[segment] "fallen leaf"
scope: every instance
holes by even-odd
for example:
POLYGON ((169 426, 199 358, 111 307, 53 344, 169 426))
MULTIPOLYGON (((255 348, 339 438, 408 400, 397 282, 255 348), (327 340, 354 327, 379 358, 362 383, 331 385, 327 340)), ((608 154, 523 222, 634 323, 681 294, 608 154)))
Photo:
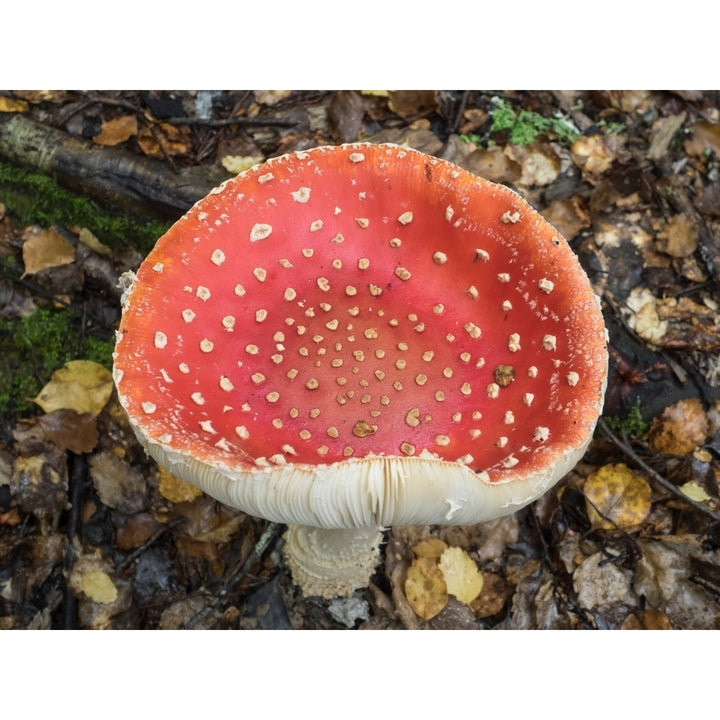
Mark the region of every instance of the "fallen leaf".
POLYGON ((102 124, 101 132, 93 138, 94 143, 105 146, 115 146, 127 140, 131 137, 137 135, 138 129, 137 119, 135 115, 127 115, 105 121, 102 124))
POLYGON ((477 598, 483 588, 483 575, 478 569, 474 560, 461 548, 452 547, 446 549, 441 556, 438 565, 444 578, 447 588, 447 592, 455 596, 459 601, 468 605, 477 598))
POLYGON ((509 583, 499 574, 485 572, 483 575, 483 584, 482 589, 477 598, 470 603, 470 607, 477 618, 485 618, 497 615, 501 612, 510 598, 513 594, 514 590, 513 586, 509 583))
POLYGON ((699 239, 699 232, 697 226, 684 213, 670 217, 664 228, 657 234, 657 247, 660 251, 677 258, 684 258, 693 254, 697 248, 699 239))
POLYGON ((90 452, 97 445, 98 435, 96 417, 90 413, 78 413, 74 410, 62 408, 40 417, 38 421, 48 439, 60 447, 78 454, 90 452))
POLYGON ((0 99, 0 112, 14 113, 27 112, 29 108, 28 102, 3 96, 0 99))
POLYGON ((597 177, 609 169, 615 159, 615 155, 606 142, 602 135, 596 134, 597 135, 582 136, 574 142, 571 149, 571 153, 575 162, 582 170, 583 174, 592 179, 597 177))
POLYGON ((165 469, 161 467, 159 471, 160 480, 158 490, 163 497, 171 502, 176 504, 186 502, 190 502, 203 494, 200 489, 182 480, 165 469))
POLYGON ((83 592, 94 602, 105 604, 113 603, 118 598, 118 592, 111 578, 107 573, 100 571, 90 571, 83 574, 81 582, 83 592))
POLYGON ((35 274, 45 269, 70 264, 75 260, 75 248, 55 230, 49 229, 34 229, 27 234, 23 243, 22 251, 25 274, 30 275, 35 274))
POLYGON ((583 491, 588 501, 588 515, 594 527, 612 529, 616 526, 622 528, 630 528, 640 524, 647 518, 651 509, 651 489, 646 480, 623 463, 602 466, 588 477, 583 487, 583 491))
POLYGON ((443 553, 448 547, 446 543, 437 538, 429 538, 429 539, 421 541, 412 547, 415 557, 424 557, 438 560, 443 553))
POLYGON ((264 160, 264 156, 251 156, 227 155, 222 158, 221 163, 224 169, 231 173, 238 174, 256 165, 264 160))
POLYGON ((103 366, 95 362, 83 360, 69 361, 63 368, 54 372, 50 380, 33 400, 47 413, 60 409, 71 409, 79 413, 89 413, 95 416, 101 412, 111 395, 113 388, 112 374, 103 366))
POLYGON ((690 453, 705 442, 709 425, 707 415, 698 398, 686 398, 666 408, 661 415, 653 419, 648 436, 648 443, 652 450, 659 453, 684 455, 690 453))
POLYGON ((401 91, 389 91, 388 95, 389 99, 388 103, 389 109, 401 117, 406 118, 414 116, 426 115, 438 108, 437 98, 435 91, 429 90, 406 90, 401 91))
POLYGON ((426 621, 438 614, 445 606, 448 600, 447 587, 442 573, 434 559, 421 557, 414 560, 408 569, 405 584, 405 594, 408 601, 417 615, 426 621))
POLYGON ((683 147, 688 154, 701 158, 706 158, 706 151, 711 151, 716 156, 720 155, 720 124, 704 121, 697 121, 691 127, 692 137, 683 143, 683 147))
POLYGON ((161 523, 156 520, 150 513, 144 512, 140 512, 128 518, 126 522, 118 528, 115 538, 115 546, 122 551, 131 551, 141 546, 162 527, 161 523))
POLYGON ((626 630, 669 630, 673 628, 667 615, 661 611, 650 608, 643 610, 638 610, 629 615, 622 625, 621 629, 626 630))
POLYGON ((160 123, 152 129, 148 128, 138 135, 138 145, 145 155, 152 157, 174 156, 187 153, 191 137, 188 128, 171 125, 167 123, 160 123))
POLYGON ((255 98, 258 103, 268 106, 274 105, 290 96, 291 91, 287 90, 257 90, 253 92, 255 98))
POLYGON ((81 228, 79 232, 79 241, 98 254, 109 257, 113 254, 111 248, 99 241, 97 237, 92 232, 86 228, 81 228))
POLYGON ((695 481, 690 481, 679 487, 679 490, 689 498, 697 502, 706 502, 712 499, 710 495, 695 481))
POLYGON ((126 514, 132 514, 146 509, 148 504, 147 497, 147 485, 144 475, 138 466, 132 466, 125 460, 120 458, 109 449, 93 455, 90 460, 90 475, 96 491, 102 502, 109 507, 126 514))

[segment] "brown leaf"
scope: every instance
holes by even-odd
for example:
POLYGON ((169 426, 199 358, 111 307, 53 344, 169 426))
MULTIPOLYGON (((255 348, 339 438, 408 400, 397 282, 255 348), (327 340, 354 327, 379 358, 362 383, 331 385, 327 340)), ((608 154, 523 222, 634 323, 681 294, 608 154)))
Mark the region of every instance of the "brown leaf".
POLYGON ((653 450, 660 453, 685 455, 694 451, 696 447, 705 443, 708 431, 708 418, 698 398, 689 398, 681 400, 665 409, 661 415, 653 419, 648 438, 648 443, 653 450))
POLYGON ((438 108, 437 98, 435 91, 429 90, 412 90, 404 91, 389 91, 388 95, 389 99, 388 103, 390 110, 404 118, 427 115, 438 108))
POLYGON ((146 155, 152 157, 175 156, 187 153, 191 137, 189 129, 185 127, 178 127, 165 123, 154 126, 154 131, 149 127, 138 136, 138 145, 146 155))
POLYGON ((437 538, 429 538, 429 539, 421 541, 411 548, 416 557, 424 557, 438 560, 443 553, 448 547, 446 543, 437 538))
POLYGON ((478 597, 469 604, 475 616, 479 618, 485 618, 497 615, 501 612, 514 592, 514 588, 500 574, 484 572, 483 575, 483 587, 478 597))
POLYGON ((131 551, 141 546, 156 532, 162 527, 161 523, 156 520, 150 513, 144 512, 140 512, 128 518, 126 522, 118 528, 116 535, 115 544, 118 549, 124 551, 131 551))
POLYGON ((684 142, 683 147, 687 153, 696 157, 704 158, 707 150, 711 151, 715 156, 720 155, 720 123, 715 123, 704 121, 697 121, 691 127, 692 133, 692 137, 684 142))
POLYGON ((90 452, 95 446, 98 440, 96 417, 90 413, 78 413, 74 410, 68 409, 58 409, 40 417, 38 421, 48 439, 60 447, 78 454, 90 452))
POLYGON ((663 229, 657 235, 657 246, 660 251, 677 258, 684 258, 693 254, 697 248, 699 239, 699 232, 697 226, 683 213, 670 218, 663 229))
POLYGON ((55 267, 72 263, 75 258, 75 248, 57 232, 51 229, 34 229, 27 234, 23 242, 22 251, 25 274, 35 274, 47 268, 55 267))
POLYGON ((112 119, 103 122, 101 132, 93 138, 94 142, 100 145, 107 146, 115 146, 127 140, 131 137, 137 135, 138 129, 137 119, 135 115, 127 115, 112 119))
POLYGON ((621 629, 626 630, 669 630, 673 628, 667 615, 659 610, 650 608, 645 610, 639 610, 629 615, 622 625, 621 629))
POLYGON ((127 461, 118 457, 110 450, 93 455, 90 461, 90 474, 95 488, 101 501, 107 506, 126 514, 133 514, 147 508, 147 485, 141 469, 130 465, 127 461))

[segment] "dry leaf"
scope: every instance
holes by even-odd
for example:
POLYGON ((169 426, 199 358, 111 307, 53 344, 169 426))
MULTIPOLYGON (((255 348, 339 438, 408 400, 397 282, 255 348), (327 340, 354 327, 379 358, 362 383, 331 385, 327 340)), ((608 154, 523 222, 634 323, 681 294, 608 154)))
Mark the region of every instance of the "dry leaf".
POLYGON ((439 560, 439 567, 445 580, 447 592, 455 596, 459 601, 468 605, 477 598, 483 588, 483 575, 478 569, 476 564, 463 549, 455 547, 451 547, 444 551, 439 560))
POLYGON ((409 603, 417 615, 426 621, 438 614, 445 606, 448 600, 447 587, 442 573, 433 559, 429 558, 416 558, 408 569, 405 584, 405 594, 409 603))
POLYGON ((666 408, 660 416, 653 419, 648 438, 648 443, 654 451, 665 454, 675 454, 682 455, 690 453, 705 442, 709 428, 707 415, 698 398, 686 398, 666 408))
POLYGON ((113 382, 111 373, 103 366, 91 361, 75 360, 67 363, 65 367, 54 372, 49 383, 47 383, 33 401, 42 407, 46 414, 58 409, 72 409, 79 413, 89 413, 96 416, 101 412, 108 400, 113 390, 113 382))
POLYGON ((683 213, 670 218, 663 229, 657 236, 657 246, 660 251, 677 258, 684 258, 693 254, 697 248, 699 239, 699 232, 697 226, 683 213))
POLYGON ((191 138, 189 129, 185 127, 180 128, 166 123, 161 123, 152 129, 147 127, 138 137, 138 145, 147 156, 154 157, 173 156, 187 153, 189 144, 191 138))
POLYGON ((426 115, 437 109, 438 106, 435 91, 429 90, 405 90, 401 91, 389 91, 388 95, 389 99, 388 103, 389 109, 405 119, 414 116, 426 115))
POLYGON ((647 518, 651 509, 651 488, 644 478, 622 463, 603 466, 589 476, 585 482, 583 490, 588 501, 588 513, 593 526, 606 529, 613 529, 616 525, 621 528, 630 528, 640 524, 647 518))
POLYGON ((89 413, 78 413, 74 410, 62 408, 40 417, 38 421, 48 439, 60 447, 78 454, 90 452, 98 442, 98 430, 95 416, 89 413))
POLYGON ((160 480, 158 489, 161 495, 166 499, 175 504, 186 502, 190 502, 203 494, 200 489, 182 480, 165 469, 161 467, 159 470, 160 480))
POLYGON ((0 112, 14 113, 21 112, 27 112, 29 108, 28 102, 3 96, 0 99, 0 112))
POLYGON ((92 232, 86 228, 82 228, 79 232, 79 241, 81 242, 95 252, 101 255, 109 257, 112 255, 112 250, 106 245, 99 241, 97 237, 92 232))
POLYGON ((123 142, 136 135, 138 131, 137 119, 135 115, 127 115, 112 119, 103 122, 100 134, 93 138, 94 142, 100 145, 107 146, 114 146, 123 142))
POLYGON ((47 268, 55 267, 72 263, 75 258, 75 248, 57 232, 51 229, 31 231, 26 237, 23 244, 22 251, 25 274, 35 274, 47 268))
POLYGON ((263 156, 251 156, 227 155, 222 158, 221 163, 224 169, 231 173, 238 174, 254 166, 259 163, 263 162, 264 158, 263 156))
POLYGON ((588 136, 582 136, 574 142, 571 149, 571 153, 575 162, 582 170, 584 175, 588 175, 592 179, 600 175, 610 168, 615 157, 615 153, 610 149, 602 135, 592 135, 588 136))
POLYGON ((690 155, 702 158, 706 157, 706 151, 710 150, 715 156, 720 155, 720 124, 703 121, 697 121, 691 127, 692 133, 692 137, 684 142, 683 146, 686 152, 690 155))
POLYGON ((105 604, 113 603, 118 598, 118 592, 111 578, 107 573, 100 571, 89 571, 82 575, 81 585, 84 593, 94 602, 105 604))
POLYGON ((90 460, 90 473, 94 487, 101 501, 107 506, 126 514, 133 514, 147 508, 147 484, 144 476, 139 467, 130 465, 126 460, 120 458, 110 450, 93 454, 90 460))
POLYGON ((651 608, 644 610, 638 610, 629 615, 622 625, 621 629, 626 630, 669 630, 673 628, 667 615, 661 611, 651 608))
POLYGON ((712 499, 710 495, 695 481, 691 481, 679 487, 680 491, 692 500, 699 502, 706 502, 712 499))
POLYGON ((412 551, 416 557, 423 557, 438 560, 443 553, 448 547, 446 543, 437 538, 429 538, 429 539, 420 541, 420 542, 413 546, 412 551))

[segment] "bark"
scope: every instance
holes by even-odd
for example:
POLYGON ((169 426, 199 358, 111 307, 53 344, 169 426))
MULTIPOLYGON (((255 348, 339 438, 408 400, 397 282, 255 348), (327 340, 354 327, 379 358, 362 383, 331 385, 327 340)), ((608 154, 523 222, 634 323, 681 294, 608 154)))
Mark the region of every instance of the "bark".
POLYGON ((135 156, 120 149, 99 146, 18 114, 0 114, 0 159, 51 175, 67 187, 90 197, 109 207, 142 216, 160 215, 173 220, 230 175, 220 168, 203 166, 182 168, 176 172, 166 163, 157 160, 135 156))

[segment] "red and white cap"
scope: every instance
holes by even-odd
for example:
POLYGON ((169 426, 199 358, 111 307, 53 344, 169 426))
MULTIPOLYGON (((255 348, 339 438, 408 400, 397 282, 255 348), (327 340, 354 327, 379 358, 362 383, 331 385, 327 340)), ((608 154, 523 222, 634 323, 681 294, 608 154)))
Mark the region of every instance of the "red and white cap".
POLYGON ((536 499, 571 469, 586 450, 602 407, 607 368, 606 333, 597 297, 566 240, 518 195, 439 159, 392 145, 359 144, 315 149, 275 158, 230 180, 199 202, 164 235, 127 285, 115 355, 114 374, 120 400, 140 441, 159 463, 221 501, 253 515, 290 524, 330 529, 378 528, 398 524, 473 524, 511 513, 536 499))

